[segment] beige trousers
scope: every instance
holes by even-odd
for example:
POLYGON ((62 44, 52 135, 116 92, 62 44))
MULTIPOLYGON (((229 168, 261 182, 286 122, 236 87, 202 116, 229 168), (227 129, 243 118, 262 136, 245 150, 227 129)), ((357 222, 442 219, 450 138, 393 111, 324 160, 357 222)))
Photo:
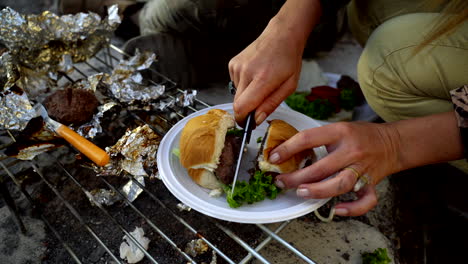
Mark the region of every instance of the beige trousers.
POLYGON ((428 115, 453 110, 449 91, 468 83, 468 21, 460 25, 450 35, 438 39, 420 52, 412 56, 414 50, 430 32, 432 24, 438 13, 417 13, 421 1, 384 0, 370 1, 369 5, 364 5, 360 0, 354 0, 348 5, 349 23, 352 33, 361 44, 366 44, 358 64, 358 77, 367 101, 377 114, 387 121, 393 121, 428 115), (402 6, 408 7, 405 9, 398 8, 402 6))

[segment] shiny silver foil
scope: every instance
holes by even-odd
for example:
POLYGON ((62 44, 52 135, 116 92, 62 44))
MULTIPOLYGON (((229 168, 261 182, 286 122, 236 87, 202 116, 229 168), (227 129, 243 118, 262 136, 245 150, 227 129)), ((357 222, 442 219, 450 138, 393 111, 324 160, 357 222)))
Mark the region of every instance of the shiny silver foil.
POLYGON ((10 51, 15 59, 23 66, 41 71, 48 70, 54 70, 54 67, 62 63, 63 55, 68 54, 74 63, 84 61, 98 52, 109 40, 113 32, 120 23, 117 5, 113 5, 108 10, 108 16, 103 19, 98 15, 94 13, 80 13, 73 15, 68 15, 58 16, 48 11, 46 11, 39 15, 27 15, 21 14, 12 9, 7 7, 0 11, 0 39, 10 51))
POLYGON ((4 90, 4 89, 12 87, 20 77, 20 74, 17 65, 14 64, 14 60, 13 58, 9 52, 6 52, 0 55, 0 79, 1 83, 0 91, 4 90))
POLYGON ((0 93, 0 129, 19 130, 23 130, 31 119, 38 116, 36 112, 30 102, 28 97, 25 92, 18 88, 14 89, 14 87, 10 88, 0 93))
POLYGON ((157 173, 156 155, 161 138, 147 125, 143 125, 131 130, 127 130, 126 134, 121 138, 118 141, 114 146, 106 148, 106 152, 110 155, 111 160, 110 164, 106 165, 99 173, 101 176, 114 175, 119 175, 123 172, 126 172, 134 176, 143 176, 156 177, 157 173))
POLYGON ((113 190, 101 189, 95 189, 91 191, 86 193, 86 194, 92 205, 98 206, 99 205, 104 205, 108 206, 112 205, 116 202, 117 202, 121 200, 121 196, 120 196, 115 192, 113 190))
MULTIPOLYGON (((160 112, 167 111, 172 111, 173 108, 178 107, 186 107, 193 104, 197 94, 197 90, 193 90, 189 91, 184 91, 180 93, 175 96, 163 99, 160 100, 147 106, 148 107, 144 110, 162 111, 160 112)), ((129 109, 132 110, 138 109, 138 106, 129 106, 129 109)))
MULTIPOLYGON (((133 202, 143 191, 143 189, 137 184, 132 180, 130 180, 122 187, 122 191, 130 202, 133 202)), ((135 176, 134 179, 138 181, 142 186, 145 186, 145 183, 144 176, 140 175, 139 176, 135 176)))
POLYGON ((155 54, 147 52, 141 53, 137 52, 136 55, 127 60, 123 60, 115 67, 107 81, 110 86, 110 90, 112 93, 113 97, 120 101, 120 102, 130 104, 136 101, 143 103, 146 103, 152 100, 158 99, 165 91, 165 85, 155 85, 145 81, 140 71, 148 69, 155 60, 156 58, 155 54))
POLYGON ((84 137, 89 138, 93 138, 98 134, 102 132, 101 121, 105 113, 118 104, 115 102, 109 102, 102 105, 98 106, 98 112, 93 116, 92 120, 82 125, 77 129, 77 133, 78 133, 84 137))

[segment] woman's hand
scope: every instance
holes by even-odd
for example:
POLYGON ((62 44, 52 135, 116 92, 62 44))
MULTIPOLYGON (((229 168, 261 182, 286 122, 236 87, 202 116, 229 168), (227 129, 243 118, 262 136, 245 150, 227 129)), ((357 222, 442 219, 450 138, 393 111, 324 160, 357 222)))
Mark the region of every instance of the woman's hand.
POLYGON ((270 162, 279 163, 288 159, 294 154, 305 150, 324 145, 329 153, 327 156, 307 167, 292 173, 279 175, 275 183, 280 187, 289 189, 297 187, 297 195, 306 198, 314 198, 318 199, 332 197, 352 191, 359 177, 366 175, 369 181, 367 185, 357 192, 358 200, 339 204, 335 206, 337 215, 357 216, 366 213, 377 204, 377 198, 374 186, 387 176, 402 169, 399 154, 400 148, 398 131, 390 125, 359 122, 342 122, 302 131, 297 134, 273 150, 270 155, 270 162), (320 181, 336 173, 336 177, 326 180, 320 181))
POLYGON ((283 32, 277 32, 278 27, 274 26, 269 26, 265 30, 258 38, 239 54, 230 61, 229 66, 230 77, 237 89, 234 101, 234 108, 236 120, 241 123, 249 112, 256 110, 255 121, 259 124, 278 107, 281 102, 295 90, 298 80, 301 67, 303 47, 295 47, 283 32))
POLYGON ((262 123, 278 106, 282 101, 296 89, 297 84, 302 64, 302 55, 308 35, 320 16, 320 3, 316 0, 287 0, 277 15, 273 18, 260 36, 244 50, 229 62, 229 69, 230 77, 237 89, 234 101, 234 109, 236 120, 240 125, 251 111, 256 110, 255 120, 257 124, 262 123))

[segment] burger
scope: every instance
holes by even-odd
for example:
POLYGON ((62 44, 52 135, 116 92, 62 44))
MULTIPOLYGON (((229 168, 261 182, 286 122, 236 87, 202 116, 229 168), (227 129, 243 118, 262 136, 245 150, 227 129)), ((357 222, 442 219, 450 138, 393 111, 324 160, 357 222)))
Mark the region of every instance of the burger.
POLYGON ((278 146, 298 133, 298 130, 283 120, 276 119, 269 121, 269 126, 261 143, 260 149, 257 156, 256 164, 256 169, 261 171, 274 177, 279 174, 290 173, 309 165, 315 160, 315 155, 312 150, 308 150, 295 154, 294 156, 280 164, 273 164, 268 161, 271 151, 278 146))
POLYGON ((231 184, 234 176, 242 140, 241 136, 243 131, 236 129, 234 117, 229 113, 223 110, 217 109, 212 109, 205 114, 193 118, 188 121, 182 132, 180 140, 180 159, 181 165, 187 169, 190 177, 200 186, 210 189, 217 189, 222 187, 222 184, 231 184))
MULTIPOLYGON (((218 109, 212 109, 205 114, 195 117, 188 121, 182 132, 180 140, 180 159, 181 165, 187 169, 190 177, 200 186, 210 189, 217 189, 225 185, 231 184, 234 176, 241 145, 243 131, 236 128, 234 117, 226 111, 218 109)), ((312 151, 304 151, 295 155, 288 160, 280 164, 273 164, 268 161, 270 153, 274 148, 298 133, 298 130, 283 120, 273 120, 269 122, 269 126, 265 135, 262 140, 260 149, 257 156, 255 170, 274 177, 279 174, 292 172, 303 167, 315 157, 312 151)))

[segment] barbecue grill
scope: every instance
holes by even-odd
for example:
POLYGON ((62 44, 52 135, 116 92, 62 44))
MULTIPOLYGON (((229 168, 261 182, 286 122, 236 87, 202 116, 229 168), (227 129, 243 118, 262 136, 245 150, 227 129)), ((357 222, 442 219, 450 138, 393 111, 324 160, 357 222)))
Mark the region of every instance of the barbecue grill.
MULTIPOLYGON (((188 209, 182 210, 178 200, 172 196, 160 179, 146 179, 145 185, 130 175, 123 177, 97 177, 94 171, 80 163, 76 151, 66 144, 65 146, 48 153, 43 153, 31 161, 22 161, 11 158, 0 157, 1 175, 5 175, 4 182, 10 178, 13 185, 26 197, 37 216, 44 222, 48 229, 48 251, 42 262, 47 263, 127 263, 119 257, 119 247, 125 234, 144 252, 145 258, 139 263, 248 263, 255 261, 262 263, 271 263, 262 254, 262 250, 271 240, 281 244, 280 253, 291 255, 291 262, 316 263, 282 238, 279 233, 292 221, 287 221, 271 225, 255 224, 239 224, 218 220, 188 209), (112 190, 121 201, 110 206, 105 206, 98 203, 92 204, 89 200, 89 191, 95 188, 112 190), (130 202, 121 191, 121 186, 130 180, 144 190, 135 201, 130 202), (208 251, 202 254, 192 254, 186 250, 187 244, 194 240, 202 240, 209 246, 208 251), (144 249, 130 233, 137 227, 143 227, 146 236, 151 240, 148 250, 144 249)), ((93 140, 102 147, 108 146, 129 127, 147 124, 161 137, 180 119, 193 112, 210 106, 197 98, 191 106, 174 108, 164 112, 147 113, 123 109, 123 114, 112 118, 112 129, 103 129, 103 135, 93 140)), ((98 72, 110 72, 115 64, 127 54, 114 45, 110 45, 88 61, 76 65, 72 75, 63 74, 61 82, 72 82, 98 72)), ((166 85, 166 97, 176 97, 184 92, 177 84, 153 69, 146 76, 151 83, 166 85)), ((27 230, 29 226, 24 226, 12 200, 8 200, 8 189, 2 188, 3 193, 20 229, 27 230)), ((0 136, 9 137, 13 143, 16 135, 10 131, 0 131, 0 136)), ((6 148, 10 143, 0 146, 0 150, 6 148)))

